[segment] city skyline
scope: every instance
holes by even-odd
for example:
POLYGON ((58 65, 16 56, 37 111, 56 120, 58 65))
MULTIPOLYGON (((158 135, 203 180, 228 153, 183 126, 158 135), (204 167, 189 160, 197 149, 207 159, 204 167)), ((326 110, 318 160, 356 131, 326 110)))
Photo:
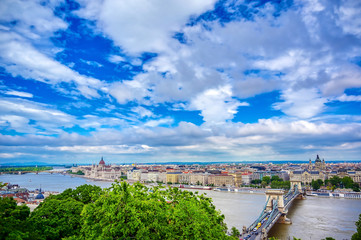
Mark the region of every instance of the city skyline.
POLYGON ((361 10, 361 4, 355 1, 274 1, 192 0, 155 1, 139 0, 130 1, 120 0, 36 1, 4 0, 0 12, 0 164, 13 162, 78 163, 91 163, 103 156, 113 163, 214 162, 313 160, 317 153, 327 161, 361 160, 361 10))

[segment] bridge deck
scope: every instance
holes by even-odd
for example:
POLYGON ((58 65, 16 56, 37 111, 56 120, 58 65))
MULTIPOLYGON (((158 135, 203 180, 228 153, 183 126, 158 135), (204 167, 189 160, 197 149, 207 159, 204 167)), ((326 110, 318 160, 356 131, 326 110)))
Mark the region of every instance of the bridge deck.
POLYGON ((272 210, 266 210, 267 203, 270 201, 270 197, 268 198, 265 206, 257 220, 253 222, 247 230, 248 230, 246 234, 244 234, 243 239, 251 239, 249 240, 257 239, 261 239, 262 232, 264 228, 267 233, 269 232, 269 231, 278 220, 282 214, 287 211, 287 210, 293 201, 300 193, 298 190, 297 185, 282 197, 284 197, 284 203, 283 212, 280 211, 278 205, 278 201, 272 200, 272 210))

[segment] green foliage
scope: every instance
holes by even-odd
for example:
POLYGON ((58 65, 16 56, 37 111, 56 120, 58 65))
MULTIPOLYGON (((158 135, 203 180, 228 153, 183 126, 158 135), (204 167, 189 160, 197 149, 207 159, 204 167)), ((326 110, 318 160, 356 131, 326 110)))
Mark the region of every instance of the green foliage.
POLYGON ((348 176, 341 178, 337 176, 333 176, 333 177, 327 180, 325 180, 325 185, 327 186, 331 185, 333 190, 337 188, 346 188, 354 190, 352 191, 359 192, 360 190, 360 186, 352 180, 352 178, 348 176))
POLYGON ((48 170, 52 170, 54 168, 50 167, 8 167, 4 168, 0 168, 0 172, 10 173, 19 172, 19 171, 24 172, 22 171, 31 172, 44 171, 48 170))
POLYGON ((74 189, 67 189, 60 194, 57 195, 53 195, 46 199, 47 200, 49 199, 66 200, 69 198, 73 199, 82 203, 85 204, 91 203, 96 201, 102 193, 102 189, 98 186, 85 184, 80 186, 73 190, 74 189))
POLYGON ((67 171, 68 174, 81 175, 85 175, 85 173, 83 171, 79 170, 76 172, 75 173, 70 170, 67 171))
POLYGON ((270 188, 281 189, 290 189, 290 181, 272 181, 270 186, 272 187, 270 188))
POLYGON ((275 175, 271 177, 271 182, 276 181, 282 181, 284 180, 279 177, 280 176, 275 175))
POLYGON ((324 239, 321 240, 337 240, 331 237, 327 237, 324 239))
POLYGON ((86 205, 82 213, 83 223, 79 238, 82 239, 129 239, 133 238, 138 239, 228 239, 233 238, 226 235, 227 228, 223 221, 225 217, 217 211, 212 203, 211 199, 188 191, 182 191, 177 188, 162 189, 161 187, 156 187, 151 190, 139 183, 131 185, 124 182, 114 184, 101 195, 96 202, 86 205))
POLYGON ((269 176, 264 176, 262 179, 262 181, 266 182, 267 185, 270 183, 271 179, 269 176))
POLYGON ((123 180, 127 180, 127 175, 123 175, 119 177, 121 178, 119 179, 123 180))
POLYGON ((81 239, 210 239, 237 239, 240 233, 236 228, 232 228, 233 237, 226 234, 227 228, 224 222, 224 216, 217 211, 210 198, 187 191, 182 191, 177 188, 164 188, 160 186, 150 189, 138 182, 131 186, 125 182, 116 182, 111 188, 103 190, 99 187, 90 185, 83 185, 75 189, 68 189, 58 195, 53 195, 47 198, 30 214, 29 208, 25 206, 17 206, 13 199, 5 198, 0 198, 0 239, 30 239, 34 240, 53 239, 66 239, 70 240, 81 239))
POLYGON ((65 200, 47 199, 38 207, 33 211, 31 215, 30 222, 34 228, 35 231, 45 239, 61 239, 61 238, 75 235, 81 227, 81 220, 80 215, 84 205, 83 203, 70 198, 65 200))
POLYGON ((6 198, 8 197, 2 198, 0 196, 0 239, 31 239, 29 236, 29 230, 28 232, 29 226, 26 220, 30 213, 30 209, 26 205, 18 206, 16 202, 13 198, 6 198))
POLYGON ((6 186, 8 184, 6 183, 0 182, 0 189, 6 186))
POLYGON ((238 238, 240 236, 240 232, 236 227, 232 227, 231 230, 231 236, 238 238))
POLYGON ((352 190, 356 192, 360 192, 360 188, 359 184, 354 182, 352 188, 352 190))
POLYGON ((255 179, 250 182, 253 184, 260 184, 262 181, 259 179, 255 179))
POLYGON ((333 176, 333 177, 329 179, 329 182, 332 184, 330 185, 337 187, 335 188, 340 187, 341 183, 341 178, 337 176, 333 176))
POLYGON ((322 187, 324 183, 323 182, 321 179, 316 179, 318 180, 312 180, 311 185, 314 190, 316 190, 320 189, 321 185, 322 187))
POLYGON ((351 188, 353 187, 353 183, 354 183, 351 177, 347 176, 346 176, 342 178, 341 181, 344 188, 351 188))
POLYGON ((356 221, 355 226, 356 224, 357 231, 354 235, 353 233, 351 240, 361 240, 361 214, 359 215, 359 219, 360 220, 356 221))

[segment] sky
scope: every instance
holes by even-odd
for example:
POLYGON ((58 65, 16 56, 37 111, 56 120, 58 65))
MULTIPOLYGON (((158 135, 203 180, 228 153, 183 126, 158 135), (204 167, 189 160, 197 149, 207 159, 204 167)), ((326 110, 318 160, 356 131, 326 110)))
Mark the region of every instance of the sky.
POLYGON ((361 1, 345 0, 244 1, 239 0, 69 0, 0 0, 0 163, 23 163, 35 161, 49 163, 95 163, 103 156, 106 163, 219 162, 297 160, 315 159, 317 153, 326 160, 361 160, 361 13, 361 1))

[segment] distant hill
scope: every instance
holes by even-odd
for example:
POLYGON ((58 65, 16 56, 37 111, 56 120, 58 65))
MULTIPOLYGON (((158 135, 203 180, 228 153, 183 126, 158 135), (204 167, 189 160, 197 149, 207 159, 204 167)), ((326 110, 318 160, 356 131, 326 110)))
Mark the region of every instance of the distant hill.
POLYGON ((63 166, 63 164, 51 164, 43 162, 38 162, 35 161, 31 162, 14 162, 4 163, 0 163, 0 167, 9 167, 18 166, 16 167, 23 166, 63 166))

